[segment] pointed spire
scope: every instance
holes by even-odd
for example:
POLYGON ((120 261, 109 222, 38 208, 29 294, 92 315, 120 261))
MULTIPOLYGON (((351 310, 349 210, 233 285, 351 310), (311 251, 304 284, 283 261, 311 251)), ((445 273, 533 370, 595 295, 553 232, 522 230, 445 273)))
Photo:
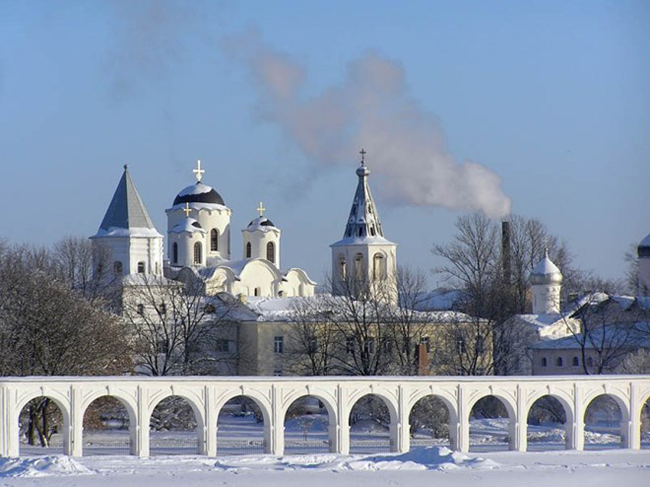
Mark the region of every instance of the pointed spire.
POLYGON ((128 170, 128 164, 124 164, 124 172, 119 182, 107 211, 103 219, 98 233, 105 232, 109 232, 111 228, 125 229, 142 228, 156 231, 153 223, 145 207, 132 179, 128 170))
POLYGON ((355 237, 361 238, 368 237, 383 237, 383 232, 381 224, 371 192, 368 183, 368 177, 370 171, 365 162, 366 151, 363 148, 360 152, 361 156, 361 163, 359 167, 356 171, 359 179, 352 206, 345 231, 344 238, 355 237))

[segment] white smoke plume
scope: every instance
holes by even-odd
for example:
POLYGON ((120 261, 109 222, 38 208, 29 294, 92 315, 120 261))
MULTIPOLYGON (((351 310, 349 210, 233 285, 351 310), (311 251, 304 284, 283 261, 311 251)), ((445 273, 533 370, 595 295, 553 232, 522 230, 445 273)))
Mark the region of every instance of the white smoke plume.
POLYGON ((323 165, 349 164, 363 146, 368 152, 367 161, 379 184, 378 188, 383 195, 398 203, 419 206, 437 205, 454 210, 481 210, 489 217, 500 218, 510 213, 511 202, 502 189, 499 176, 486 167, 468 160, 459 164, 446 148, 440 127, 433 114, 424 110, 409 92, 403 67, 372 49, 348 65, 346 78, 339 84, 331 87, 314 96, 304 96, 307 73, 297 61, 265 44, 257 32, 250 31, 224 40, 224 51, 249 69, 259 94, 258 111, 263 120, 279 124, 286 136, 295 141, 307 157, 323 165))

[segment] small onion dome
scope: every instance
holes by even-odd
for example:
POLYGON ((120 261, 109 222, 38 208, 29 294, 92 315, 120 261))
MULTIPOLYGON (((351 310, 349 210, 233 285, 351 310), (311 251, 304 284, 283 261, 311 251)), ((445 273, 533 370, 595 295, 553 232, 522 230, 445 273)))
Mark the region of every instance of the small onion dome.
POLYGON ((650 257, 650 234, 649 234, 641 241, 637 248, 638 257, 642 258, 649 257, 650 257))
POLYGON ((561 284, 563 277, 559 269, 550 259, 547 252, 546 252, 544 257, 531 272, 531 280, 532 284, 561 284))
POLYGON ((191 203, 205 203, 225 205, 223 198, 211 187, 200 182, 198 182, 185 188, 177 195, 173 202, 173 206, 180 204, 191 203))
POLYGON ((198 221, 192 218, 184 218, 181 222, 177 224, 173 227, 172 232, 177 233, 182 233, 184 232, 193 233, 197 232, 206 233, 198 221))
POLYGON ((366 176, 366 177, 370 174, 370 170, 369 169, 365 164, 366 163, 363 163, 357 168, 356 173, 359 177, 363 177, 366 176))
POLYGON ((267 218, 263 216, 260 216, 250 222, 247 228, 253 230, 257 228, 264 229, 264 227, 274 227, 275 229, 275 226, 272 221, 271 221, 267 218))

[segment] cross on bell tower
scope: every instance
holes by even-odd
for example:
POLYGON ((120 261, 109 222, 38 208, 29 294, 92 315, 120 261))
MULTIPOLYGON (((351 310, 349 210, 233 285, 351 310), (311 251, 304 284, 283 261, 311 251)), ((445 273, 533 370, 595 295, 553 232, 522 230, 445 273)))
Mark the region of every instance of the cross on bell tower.
POLYGON ((260 212, 260 217, 263 217, 264 211, 266 211, 266 208, 264 207, 262 202, 260 200, 259 207, 255 209, 260 212))

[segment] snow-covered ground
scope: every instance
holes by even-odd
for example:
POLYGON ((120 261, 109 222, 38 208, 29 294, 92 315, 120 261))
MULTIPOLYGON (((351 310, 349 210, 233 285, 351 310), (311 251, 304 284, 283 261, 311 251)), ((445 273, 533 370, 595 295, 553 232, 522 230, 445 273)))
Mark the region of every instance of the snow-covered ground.
MULTIPOLYGON (((617 426, 605 424, 590 428, 586 434, 587 448, 600 450, 580 452, 563 450, 564 432, 561 425, 529 426, 530 453, 502 451, 507 449, 507 422, 500 419, 473 420, 471 426, 471 454, 454 453, 442 445, 449 443, 443 439, 432 439, 427 431, 418 431, 407 454, 391 454, 388 433, 385 429, 367 422, 355 425, 352 430, 352 455, 327 454, 327 419, 316 415, 294 419, 286 423, 286 455, 278 458, 263 454, 263 428, 251 415, 232 415, 219 422, 218 458, 207 458, 196 454, 196 436, 194 432, 152 432, 152 458, 140 459, 128 455, 127 431, 113 431, 84 435, 85 458, 74 459, 52 453, 60 451, 56 437, 53 447, 46 449, 23 446, 19 459, 0 459, 0 486, 25 486, 34 485, 90 487, 111 485, 149 487, 220 485, 240 487, 286 485, 330 486, 334 482, 338 487, 373 482, 373 487, 434 485, 459 486, 563 486, 589 482, 590 487, 624 482, 627 487, 650 484, 650 448, 637 452, 618 449, 617 426)), ((650 447, 647 434, 644 438, 644 447, 650 447)))

